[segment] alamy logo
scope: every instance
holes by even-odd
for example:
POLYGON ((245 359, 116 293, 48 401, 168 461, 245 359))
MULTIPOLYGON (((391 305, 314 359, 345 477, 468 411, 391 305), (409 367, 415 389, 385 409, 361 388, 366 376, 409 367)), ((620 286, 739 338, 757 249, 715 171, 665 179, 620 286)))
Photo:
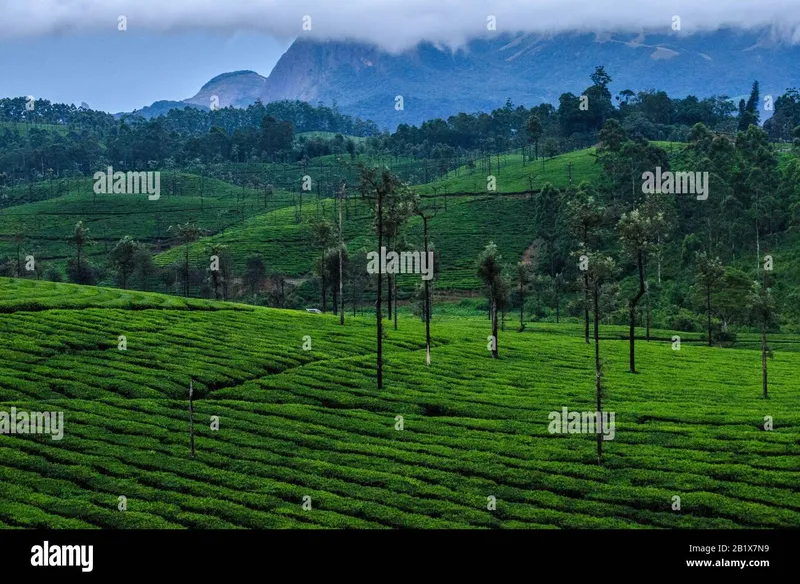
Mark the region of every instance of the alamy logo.
POLYGON ((380 274, 421 274, 423 280, 429 280, 433 278, 434 262, 434 251, 425 252, 413 251, 414 252, 405 251, 398 253, 394 251, 387 252, 383 246, 380 253, 373 251, 367 254, 368 263, 366 271, 370 274, 377 274, 380 261, 380 274))
POLYGON ((697 195, 697 200, 706 200, 708 196, 708 172, 674 172, 670 171, 662 172, 661 167, 657 167, 655 173, 647 171, 642 174, 642 192, 646 194, 660 193, 667 194, 690 194, 697 195))
POLYGON ((156 171, 140 172, 114 172, 110 165, 105 173, 101 171, 94 174, 94 193, 99 194, 148 194, 148 200, 158 200, 160 196, 160 172, 156 171))
POLYGON ((49 541, 44 541, 43 545, 36 545, 31 548, 31 565, 35 567, 80 567, 82 572, 91 572, 93 569, 93 545, 56 545, 50 546, 49 541))
POLYGON ((12 407, 10 412, 0 411, 0 434, 50 434, 52 440, 61 440, 63 437, 64 423, 64 416, 63 412, 31 412, 17 411, 16 407, 12 407))
POLYGON ((615 436, 615 412, 588 412, 568 411, 567 407, 563 407, 561 412, 553 411, 547 416, 550 421, 548 431, 552 434, 574 434, 602 434, 602 440, 613 440, 615 436))

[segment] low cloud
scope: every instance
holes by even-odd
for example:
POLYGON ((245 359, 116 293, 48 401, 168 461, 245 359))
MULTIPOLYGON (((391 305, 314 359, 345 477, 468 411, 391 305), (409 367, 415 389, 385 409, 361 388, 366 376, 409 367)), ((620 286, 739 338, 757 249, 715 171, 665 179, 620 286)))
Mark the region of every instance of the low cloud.
POLYGON ((205 30, 226 33, 245 30, 256 31, 279 38, 348 39, 372 43, 393 51, 405 49, 423 40, 456 48, 473 37, 516 32, 551 33, 570 31, 649 31, 671 33, 674 16, 680 16, 682 32, 689 33, 726 27, 753 28, 769 27, 777 38, 796 43, 800 43, 800 2, 795 0, 548 0, 350 0, 138 0, 0 0, 0 39, 49 36, 65 34, 99 34, 116 31, 118 16, 126 16, 128 32, 205 30), (489 16, 496 18, 496 32, 486 29, 489 16), (311 16, 311 31, 303 30, 304 16, 311 16))

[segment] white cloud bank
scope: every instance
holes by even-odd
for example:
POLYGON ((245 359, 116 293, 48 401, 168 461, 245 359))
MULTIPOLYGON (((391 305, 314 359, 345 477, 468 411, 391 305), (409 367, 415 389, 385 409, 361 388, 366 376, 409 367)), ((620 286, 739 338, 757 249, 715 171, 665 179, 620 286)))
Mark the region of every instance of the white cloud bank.
POLYGON ((127 17, 128 31, 160 31, 203 30, 231 33, 240 30, 258 31, 279 38, 350 39, 374 43, 390 50, 401 50, 424 40, 455 47, 474 37, 509 32, 551 33, 569 31, 672 31, 673 16, 680 16, 682 31, 688 33, 725 27, 756 28, 769 27, 783 39, 800 44, 800 0, 417 0, 0 0, 0 39, 68 34, 91 34, 117 31, 117 20, 120 15, 127 17), (487 31, 487 17, 496 17, 496 33, 487 31), (311 31, 303 31, 303 16, 311 16, 311 31))

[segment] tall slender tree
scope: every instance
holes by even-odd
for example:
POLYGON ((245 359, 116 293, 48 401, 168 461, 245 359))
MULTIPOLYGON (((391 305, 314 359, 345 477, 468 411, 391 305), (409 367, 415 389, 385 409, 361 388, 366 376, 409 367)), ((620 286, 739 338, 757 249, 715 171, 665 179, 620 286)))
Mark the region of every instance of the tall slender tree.
POLYGON ((23 277, 22 261, 21 248, 26 239, 26 231, 24 226, 20 225, 14 232, 12 235, 12 240, 15 244, 17 260, 16 273, 16 277, 23 277))
POLYGON ((137 265, 135 263, 138 250, 140 245, 129 236, 125 236, 117 243, 112 251, 109 255, 109 264, 116 270, 120 284, 123 289, 127 289, 128 280, 137 265))
POLYGON ((603 427, 602 408, 604 393, 604 387, 602 381, 603 375, 599 339, 600 303, 601 290, 604 284, 613 274, 615 267, 614 260, 598 253, 589 253, 588 258, 588 268, 589 278, 592 289, 593 321, 593 330, 595 353, 595 390, 597 422, 597 436, 596 440, 598 464, 602 464, 603 427))
MULTIPOLYGON (((430 366, 431 362, 431 338, 430 334, 431 306, 430 283, 429 279, 424 279, 424 317, 426 329, 426 366, 430 366)), ((433 208, 422 210, 417 199, 416 212, 423 222, 424 253, 426 260, 429 256, 429 226, 428 222, 438 213, 438 208, 434 203, 433 208)), ((431 269, 435 268, 431 265, 431 269)))
POLYGON ((524 314, 525 296, 531 280, 531 266, 529 261, 523 261, 517 262, 515 276, 516 283, 518 288, 517 293, 520 310, 520 326, 519 331, 521 332, 525 330, 524 314))
POLYGON ((707 324, 707 342, 709 347, 712 346, 712 291, 714 286, 723 278, 725 271, 719 258, 711 256, 704 252, 698 252, 696 258, 697 269, 696 282, 704 288, 706 302, 707 324))
POLYGON ((320 258, 318 264, 318 271, 320 276, 321 284, 322 312, 326 312, 327 308, 327 286, 326 277, 327 273, 326 266, 325 257, 328 250, 332 245, 335 238, 334 229, 332 225, 326 218, 319 216, 315 216, 309 222, 312 238, 315 246, 320 252, 320 258))
MULTIPOLYGON (((408 188, 404 187, 396 190, 389 195, 384 202, 383 209, 385 215, 383 221, 384 235, 395 252, 399 252, 405 245, 405 240, 403 236, 403 230, 410 217, 414 214, 417 204, 418 196, 408 188)), ((397 329, 397 274, 387 274, 388 304, 388 312, 389 318, 394 320, 394 328, 397 329)))
MULTIPOLYGON (((359 169, 360 180, 359 189, 362 197, 370 204, 374 218, 374 228, 376 232, 378 241, 378 254, 380 258, 384 234, 384 201, 403 188, 405 187, 396 176, 387 168, 371 168, 361 165, 359 169)), ((377 376, 377 389, 383 389, 383 346, 382 305, 382 270, 381 261, 377 261, 377 269, 376 332, 377 338, 376 366, 377 376)))
POLYGON ((492 330, 490 342, 492 357, 496 359, 499 357, 498 346, 498 310, 505 301, 507 290, 507 283, 502 272, 502 257, 499 253, 497 247, 493 242, 489 242, 483 252, 478 256, 477 271, 479 278, 483 281, 490 307, 492 330))
MULTIPOLYGON (((594 232, 603 223, 605 215, 605 209, 600 201, 594 188, 588 181, 582 181, 574 197, 568 200, 566 214, 580 247, 586 250, 592 250, 596 239, 594 232)), ((589 328, 590 294, 589 275, 588 271, 583 271, 584 313, 584 331, 585 343, 589 344, 590 333, 589 328)))
POLYGON ((190 280, 189 265, 189 250, 190 244, 198 240, 202 235, 203 231, 194 223, 188 221, 184 224, 179 224, 169 227, 167 231, 173 231, 174 235, 179 243, 184 245, 185 256, 184 269, 184 296, 189 297, 189 284, 190 280))
MULTIPOLYGON (((249 289, 251 294, 255 296, 262 289, 267 277, 267 267, 262 254, 253 254, 246 257, 245 264, 244 283, 249 289)), ((214 285, 215 293, 218 297, 217 290, 224 279, 221 270, 212 273, 212 281, 214 285)), ((214 245, 211 250, 213 255, 224 255, 226 246, 214 245)), ((224 258, 220 257, 221 261, 224 258)))
POLYGON ((94 283, 95 277, 93 270, 88 261, 84 258, 83 254, 85 248, 93 244, 89 236, 89 229, 85 226, 81 220, 75 226, 72 235, 66 239, 75 246, 76 252, 76 257, 68 259, 67 271, 70 281, 80 284, 90 284, 94 283))
POLYGON ((543 129, 541 121, 537 115, 531 115, 526 122, 526 128, 529 142, 535 144, 535 151, 534 160, 538 159, 538 144, 543 132, 543 129))
POLYGON ((776 325, 778 321, 775 302, 770 289, 761 285, 758 281, 754 282, 750 293, 748 297, 748 305, 751 317, 753 323, 759 326, 761 334, 762 359, 762 394, 764 399, 768 399, 768 385, 767 362, 768 357, 772 357, 772 353, 767 343, 767 332, 769 328, 776 325))
MULTIPOLYGON (((338 237, 339 241, 338 248, 339 290, 340 312, 340 325, 344 325, 344 300, 343 283, 344 279, 343 270, 343 251, 344 247, 343 234, 342 211, 342 204, 346 194, 346 182, 343 182, 341 188, 338 193, 338 237)), ((348 144, 352 144, 352 141, 348 141, 348 144)))
POLYGON ((666 221, 663 212, 657 211, 652 214, 648 212, 651 208, 643 206, 640 208, 623 214, 618 224, 618 228, 623 249, 628 255, 632 257, 637 269, 638 277, 638 288, 636 294, 629 300, 629 331, 630 373, 637 373, 635 363, 635 321, 636 307, 646 291, 644 273, 645 259, 653 244, 653 234, 663 230, 662 224, 666 221))

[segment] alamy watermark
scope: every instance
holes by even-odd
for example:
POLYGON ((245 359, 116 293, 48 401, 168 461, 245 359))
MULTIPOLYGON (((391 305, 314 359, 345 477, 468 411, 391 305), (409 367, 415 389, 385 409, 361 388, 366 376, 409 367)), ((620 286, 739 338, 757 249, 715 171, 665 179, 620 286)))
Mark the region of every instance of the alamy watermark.
POLYGON ((64 432, 64 412, 32 412, 18 411, 16 407, 12 407, 10 412, 0 411, 0 434, 50 434, 52 440, 62 440, 64 432))
POLYGON ((109 166, 106 173, 101 171, 94 174, 94 193, 99 194, 148 194, 148 200, 158 200, 160 196, 160 172, 156 171, 138 172, 114 172, 113 167, 109 166))
POLYGON ((552 434, 602 434, 602 440, 613 440, 615 436, 615 412, 587 412, 569 411, 567 407, 562 407, 561 411, 553 411, 549 413, 548 418, 550 422, 547 430, 552 434))
POLYGON ((649 171, 642 173, 642 192, 646 194, 690 194, 697 195, 697 200, 706 200, 708 196, 709 178, 709 172, 682 172, 662 171, 661 167, 657 167, 655 173, 649 171))
POLYGON ((382 246, 380 254, 375 251, 367 253, 368 262, 366 271, 370 274, 377 274, 379 265, 381 274, 422 274, 422 280, 429 280, 433 278, 434 262, 434 252, 406 251, 399 252, 391 251, 387 252, 386 248, 382 246))
POLYGON ((83 573, 93 572, 93 545, 51 545, 48 541, 44 541, 42 545, 36 545, 31 548, 31 566, 38 567, 79 567, 83 573))

